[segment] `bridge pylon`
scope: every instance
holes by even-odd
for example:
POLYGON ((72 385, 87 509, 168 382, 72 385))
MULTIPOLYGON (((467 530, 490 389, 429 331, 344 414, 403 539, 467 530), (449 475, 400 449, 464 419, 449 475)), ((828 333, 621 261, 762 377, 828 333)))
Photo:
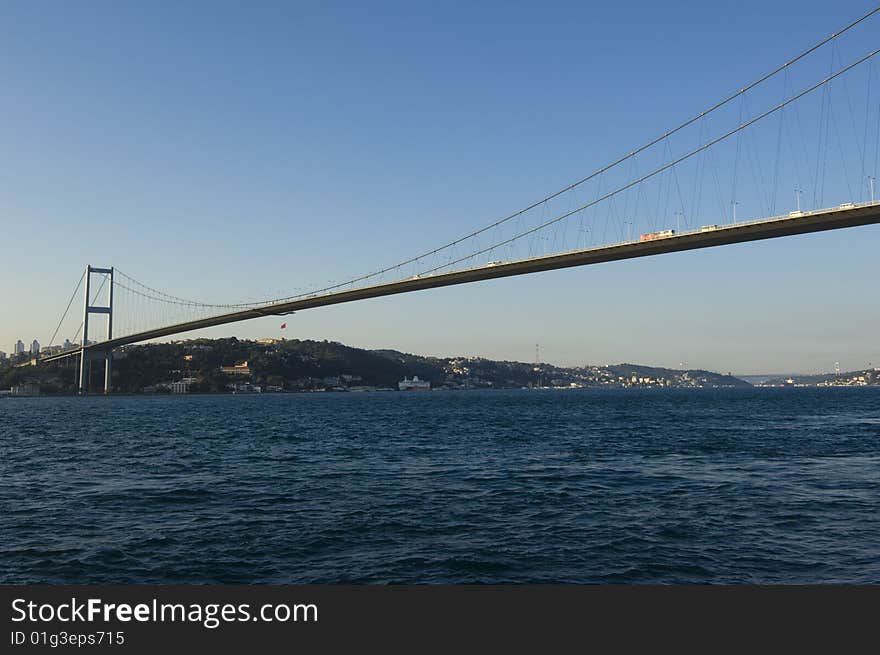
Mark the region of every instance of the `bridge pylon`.
POLYGON ((94 314, 107 315, 107 340, 112 339, 113 297, 113 284, 114 268, 101 268, 87 265, 85 275, 84 308, 78 391, 80 395, 87 395, 89 383, 88 374, 91 361, 103 359, 105 364, 104 371, 104 394, 110 394, 112 387, 111 383, 112 367, 112 348, 101 350, 87 350, 89 343, 90 316, 94 314), (92 305, 91 288, 91 274, 101 274, 109 276, 109 287, 106 305, 92 305))

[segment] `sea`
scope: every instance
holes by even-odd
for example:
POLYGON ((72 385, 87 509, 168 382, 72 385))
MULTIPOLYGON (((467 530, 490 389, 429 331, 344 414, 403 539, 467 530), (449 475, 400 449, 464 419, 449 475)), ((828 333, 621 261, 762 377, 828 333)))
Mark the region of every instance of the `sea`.
POLYGON ((637 584, 749 584, 880 583, 880 388, 757 388, 747 389, 542 390, 11 398, 0 399, 0 583, 126 583, 511 584, 534 583, 637 584))

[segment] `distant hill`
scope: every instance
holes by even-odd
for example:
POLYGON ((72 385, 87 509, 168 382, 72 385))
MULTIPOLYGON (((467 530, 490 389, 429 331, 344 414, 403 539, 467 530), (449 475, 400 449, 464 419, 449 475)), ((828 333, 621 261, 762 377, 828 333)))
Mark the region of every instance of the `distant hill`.
MULTIPOLYGON (((540 387, 563 388, 602 387, 749 387, 749 383, 732 376, 701 370, 682 371, 627 363, 608 366, 568 367, 470 357, 427 357, 388 349, 370 350, 355 348, 336 342, 292 339, 241 340, 234 338, 199 339, 166 343, 125 346, 114 354, 113 390, 132 393, 169 391, 175 383, 183 382, 191 392, 222 392, 243 387, 282 391, 396 389, 399 380, 415 376, 431 382, 433 388, 459 389, 540 387)), ((37 383, 43 393, 73 393, 75 389, 75 360, 20 369, 0 368, 0 389, 23 383, 37 383)))
POLYGON ((660 377, 668 379, 689 379, 699 381, 699 386, 718 387, 748 387, 752 386, 749 382, 728 374, 721 374, 701 369, 691 370, 680 370, 645 366, 627 363, 607 367, 613 372, 628 378, 634 375, 641 377, 660 377))
POLYGON ((873 368, 854 371, 808 375, 797 375, 773 378, 764 381, 761 386, 873 386, 880 385, 880 368, 873 368))

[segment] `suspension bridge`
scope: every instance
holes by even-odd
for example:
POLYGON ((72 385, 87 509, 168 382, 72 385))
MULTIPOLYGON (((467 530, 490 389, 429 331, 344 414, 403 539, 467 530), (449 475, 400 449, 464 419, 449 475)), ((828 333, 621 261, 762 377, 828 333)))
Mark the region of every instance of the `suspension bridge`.
POLYGON ((112 355, 114 348, 205 328, 354 301, 525 274, 880 223, 880 204, 873 194, 880 156, 880 72, 877 60, 879 6, 668 131, 571 184, 470 233, 374 271, 296 290, 292 295, 253 302, 215 303, 193 300, 156 289, 114 267, 85 267, 48 345, 33 364, 79 357, 79 392, 88 392, 87 363, 104 361, 104 393, 112 389, 112 355), (71 311, 78 296, 82 298, 82 312, 71 311), (56 345, 56 339, 66 334, 65 345, 56 345))

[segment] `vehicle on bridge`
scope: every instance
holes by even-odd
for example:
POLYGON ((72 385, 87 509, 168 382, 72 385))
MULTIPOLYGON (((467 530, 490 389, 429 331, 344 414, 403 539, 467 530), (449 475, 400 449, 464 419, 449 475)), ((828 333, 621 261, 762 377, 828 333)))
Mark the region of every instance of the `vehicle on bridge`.
POLYGON ((712 231, 716 230, 720 228, 720 226, 716 224, 712 224, 714 225, 708 225, 701 227, 701 232, 705 232, 712 231))
POLYGON ((649 241, 653 240, 666 238, 674 236, 676 230, 668 229, 662 231, 647 233, 640 235, 639 241, 649 241))

